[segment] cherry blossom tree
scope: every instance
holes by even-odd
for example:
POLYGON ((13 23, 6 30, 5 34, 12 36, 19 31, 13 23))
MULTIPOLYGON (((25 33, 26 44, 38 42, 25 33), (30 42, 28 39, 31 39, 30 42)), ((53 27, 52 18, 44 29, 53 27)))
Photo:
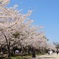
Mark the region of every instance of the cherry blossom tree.
POLYGON ((7 46, 8 55, 8 59, 10 59, 10 50, 13 46, 17 45, 18 46, 24 47, 28 46, 35 47, 37 49, 40 47, 45 47, 46 45, 47 39, 46 39, 44 34, 40 31, 42 27, 38 26, 40 27, 34 26, 32 26, 32 24, 33 20, 29 19, 30 14, 31 16, 32 11, 29 11, 29 9, 27 14, 22 14, 20 9, 20 11, 16 10, 17 5, 16 7, 16 5, 13 7, 8 8, 6 7, 9 2, 9 0, 0 0, 0 45, 2 45, 2 44, 6 46, 7 46))
POLYGON ((47 43, 46 49, 51 50, 57 51, 56 50, 56 46, 52 43, 47 43))

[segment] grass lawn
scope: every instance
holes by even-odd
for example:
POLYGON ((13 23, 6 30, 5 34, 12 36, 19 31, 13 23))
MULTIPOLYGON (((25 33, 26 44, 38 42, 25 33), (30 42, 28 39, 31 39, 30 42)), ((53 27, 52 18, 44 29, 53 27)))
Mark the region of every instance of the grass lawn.
POLYGON ((30 59, 32 57, 30 56, 14 56, 16 57, 11 57, 11 59, 30 59))

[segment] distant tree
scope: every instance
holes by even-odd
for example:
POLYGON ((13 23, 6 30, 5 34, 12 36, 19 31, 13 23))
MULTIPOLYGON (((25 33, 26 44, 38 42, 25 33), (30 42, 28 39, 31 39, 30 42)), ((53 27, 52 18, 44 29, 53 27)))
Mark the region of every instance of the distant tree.
POLYGON ((46 49, 51 50, 52 50, 56 51, 56 45, 55 47, 54 43, 47 43, 46 49))
POLYGON ((59 49, 59 43, 54 43, 54 44, 56 47, 56 49, 59 49))

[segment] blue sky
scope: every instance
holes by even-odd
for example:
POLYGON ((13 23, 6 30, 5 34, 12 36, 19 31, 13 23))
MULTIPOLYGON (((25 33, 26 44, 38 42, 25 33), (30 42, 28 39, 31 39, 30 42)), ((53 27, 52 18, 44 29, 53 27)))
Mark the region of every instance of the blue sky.
POLYGON ((34 23, 32 24, 40 26, 44 26, 43 32, 44 30, 45 32, 46 37, 50 40, 48 41, 55 42, 59 42, 59 0, 11 0, 9 5, 7 6, 9 7, 14 6, 12 5, 18 4, 18 9, 17 7, 18 10, 23 9, 23 13, 27 13, 28 10, 33 10, 32 14, 31 14, 30 18, 34 20, 34 23))

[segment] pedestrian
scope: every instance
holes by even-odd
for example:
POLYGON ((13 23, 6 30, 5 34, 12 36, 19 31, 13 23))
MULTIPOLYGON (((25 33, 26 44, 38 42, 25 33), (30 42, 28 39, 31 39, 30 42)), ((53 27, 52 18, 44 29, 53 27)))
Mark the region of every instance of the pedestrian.
POLYGON ((16 50, 15 53, 17 55, 19 55, 19 50, 16 50))
POLYGON ((56 52, 58 56, 59 51, 57 50, 56 52))
POLYGON ((52 49, 51 51, 50 49, 50 55, 53 53, 52 49))
POLYGON ((50 50, 48 50, 48 54, 50 55, 50 50))
POLYGON ((52 50, 48 50, 48 54, 50 55, 54 52, 52 50))

